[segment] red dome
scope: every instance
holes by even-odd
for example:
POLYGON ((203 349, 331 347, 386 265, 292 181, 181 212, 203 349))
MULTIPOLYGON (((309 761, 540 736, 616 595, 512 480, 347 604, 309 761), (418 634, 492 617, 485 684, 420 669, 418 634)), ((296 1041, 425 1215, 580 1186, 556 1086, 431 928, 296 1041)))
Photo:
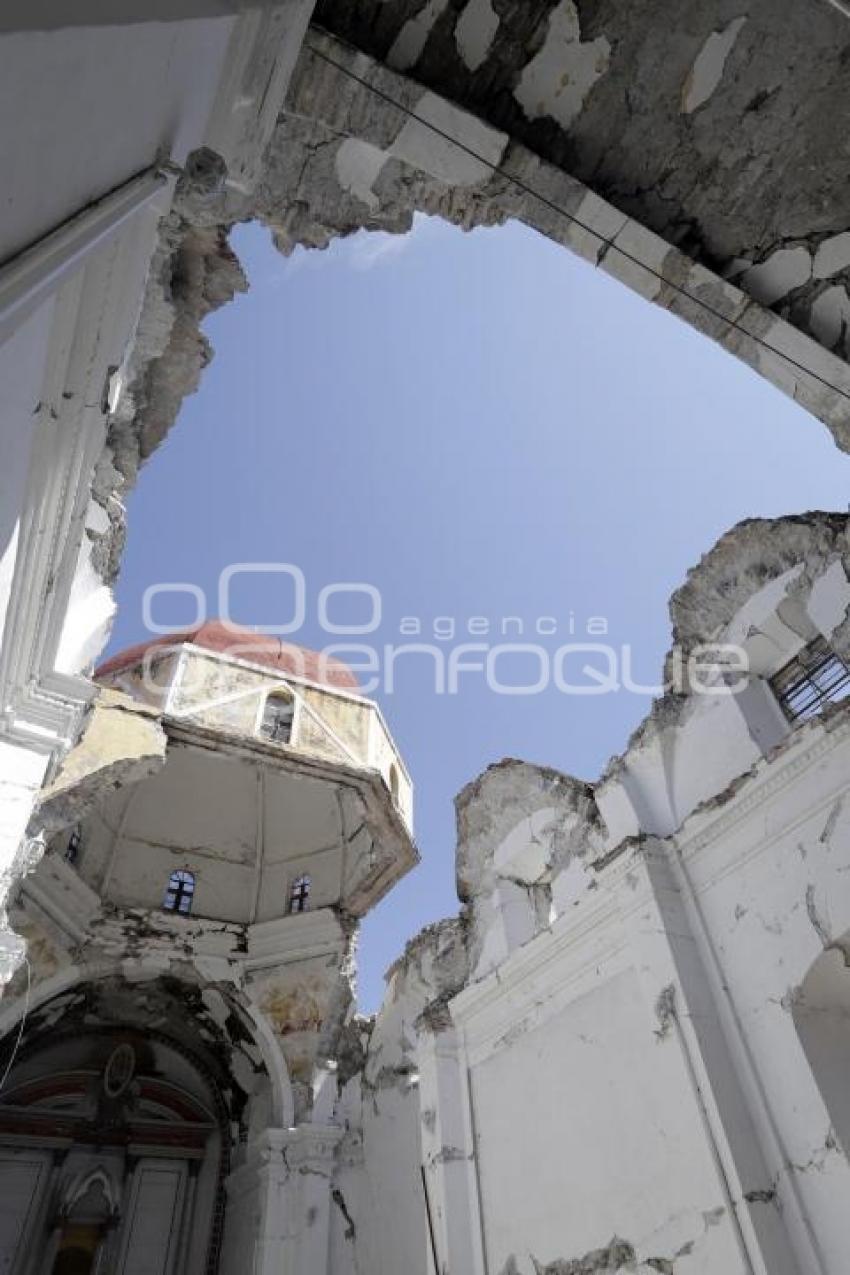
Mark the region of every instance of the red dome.
POLYGON ((359 684, 355 675, 345 663, 283 640, 273 635, 263 634, 221 621, 208 621, 198 627, 158 637, 128 648, 109 658, 96 669, 95 677, 105 677, 141 662, 147 652, 158 647, 172 647, 189 644, 272 668, 281 673, 301 677, 314 682, 348 690, 359 691, 359 684))

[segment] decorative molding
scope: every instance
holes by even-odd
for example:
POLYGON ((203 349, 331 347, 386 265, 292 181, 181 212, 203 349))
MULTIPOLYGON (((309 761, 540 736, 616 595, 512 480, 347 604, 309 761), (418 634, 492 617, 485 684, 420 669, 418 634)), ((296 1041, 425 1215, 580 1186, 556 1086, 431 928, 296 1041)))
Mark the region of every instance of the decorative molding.
POLYGON ((686 819, 677 832, 668 838, 685 860, 690 860, 746 818, 850 736, 850 712, 828 730, 822 723, 812 723, 813 736, 805 744, 802 737, 792 735, 783 749, 782 759, 764 760, 757 763, 755 775, 743 785, 741 791, 730 796, 727 807, 713 816, 704 812, 696 811, 686 819), (688 825, 697 825, 691 833, 688 825))
POLYGON ((53 755, 57 749, 71 747, 78 732, 83 714, 95 696, 97 688, 85 678, 54 673, 49 673, 19 689, 8 704, 5 717, 0 720, 0 737, 38 753, 53 755))
POLYGON ((594 900, 581 918, 571 915, 560 917, 552 926, 518 949, 484 979, 463 989, 448 1005, 452 1020, 463 1031, 470 1062, 478 1063, 498 1048, 502 1037, 517 1028, 517 997, 532 1011, 535 1029, 591 987, 631 967, 628 939, 622 929, 621 914, 614 896, 606 892, 598 901, 594 900))
POLYGON ((286 917, 252 925, 247 930, 247 955, 239 957, 240 964, 246 972, 313 959, 341 952, 348 941, 335 913, 328 908, 284 916, 286 917))
POLYGON ((74 868, 58 855, 48 851, 42 859, 42 872, 25 877, 21 889, 22 899, 27 902, 32 901, 60 930, 74 947, 90 940, 89 925, 101 911, 101 899, 82 879, 74 868))
POLYGON ((5 341, 24 319, 48 294, 57 290, 71 274, 82 266, 89 255, 100 247, 144 207, 163 192, 169 180, 158 168, 148 168, 85 208, 49 234, 18 254, 0 267, 0 342, 5 341))
POLYGON ((61 750, 72 740, 95 689, 73 671, 56 671, 57 654, 68 614, 90 500, 91 477, 105 438, 104 391, 109 369, 120 364, 135 323, 161 208, 156 199, 169 199, 172 181, 150 170, 70 221, 66 227, 11 263, 3 273, 8 321, 18 324, 27 306, 52 298, 52 311, 39 406, 33 422, 32 452, 19 515, 19 536, 0 652, 0 734, 43 754, 61 750))

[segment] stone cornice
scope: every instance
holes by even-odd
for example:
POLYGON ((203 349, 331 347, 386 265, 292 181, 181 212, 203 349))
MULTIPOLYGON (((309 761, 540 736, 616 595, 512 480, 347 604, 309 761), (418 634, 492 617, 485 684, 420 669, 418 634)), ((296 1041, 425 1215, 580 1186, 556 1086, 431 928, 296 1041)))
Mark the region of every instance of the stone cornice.
POLYGON ((620 915, 615 896, 606 890, 596 897, 584 900, 582 908, 559 917, 552 926, 514 952, 486 978, 463 989, 449 1004, 452 1020, 464 1033, 470 1054, 480 1060, 498 1047, 500 1039, 506 1033, 539 1025, 601 978, 607 978, 627 967, 626 940, 619 924, 620 915), (532 1011, 533 1023, 517 1023, 517 996, 521 997, 523 1006, 532 1011))
POLYGON ((695 811, 669 839, 685 860, 692 859, 708 846, 714 843, 793 782, 850 736, 850 713, 845 713, 833 726, 826 726, 821 722, 809 724, 796 739, 793 735, 778 757, 758 763, 755 774, 736 792, 732 794, 724 807, 715 812, 695 811))

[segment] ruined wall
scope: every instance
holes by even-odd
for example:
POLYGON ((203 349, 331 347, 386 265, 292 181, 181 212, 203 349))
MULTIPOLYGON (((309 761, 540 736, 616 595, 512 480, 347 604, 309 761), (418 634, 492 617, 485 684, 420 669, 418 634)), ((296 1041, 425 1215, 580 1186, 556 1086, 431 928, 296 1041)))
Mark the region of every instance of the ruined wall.
POLYGON ((693 0, 677 6, 675 23, 662 0, 624 7, 611 0, 429 0, 375 0, 354 6, 334 0, 319 0, 313 22, 494 125, 699 262, 725 275, 744 275, 743 287, 757 299, 780 308, 831 346, 838 341, 846 357, 847 281, 850 262, 843 140, 850 126, 850 107, 845 90, 850 41, 847 19, 823 0, 778 5, 770 0, 693 0))
POLYGON ((339 1060, 340 1096, 336 1111, 346 1131, 340 1147, 333 1185, 336 1208, 333 1221, 330 1270, 336 1275, 391 1275, 402 1270, 408 1275, 428 1275, 433 1269, 429 1255, 427 1212, 421 1170, 423 1133, 435 1128, 437 1111, 422 1104, 416 1042, 421 1018, 435 1002, 444 1002, 464 985, 469 971, 464 920, 450 920, 431 927, 411 941, 387 976, 388 984, 383 1009, 375 1022, 354 1019, 343 1037, 339 1060))
MULTIPOLYGON (((830 354, 812 326, 778 304, 783 288, 770 296, 757 286, 757 277, 740 269, 709 267, 684 244, 676 245, 624 210, 505 130, 486 123, 442 96, 312 28, 292 82, 285 109, 267 149, 264 174, 251 207, 237 215, 256 215, 270 226, 279 247, 287 253, 297 245, 319 246, 361 227, 399 232, 409 228, 414 210, 441 216, 465 228, 518 218, 610 274, 646 298, 686 320, 767 377, 827 423, 841 446, 846 445, 850 405, 850 376, 842 346, 830 354)), ((832 259, 843 244, 843 238, 828 249, 832 259)), ((846 216, 839 198, 836 219, 846 216)))
POLYGON ((692 685, 667 695, 595 786, 515 760, 492 766, 457 797, 459 919, 424 931, 390 972, 385 1003, 361 1045, 338 1112, 347 1124, 348 1157, 338 1170, 347 1213, 331 1270, 347 1274, 397 1270, 402 1244, 376 1203, 385 1189, 408 1246, 405 1270, 460 1269, 479 1275, 529 1275, 626 1271, 686 1275, 770 1271, 771 1275, 842 1274, 845 1263, 850 1118, 840 1077, 849 1052, 847 947, 850 930, 850 700, 793 727, 779 712, 770 742, 761 733, 771 675, 819 632, 845 653, 850 596, 847 515, 813 515, 739 525, 705 556, 670 602, 678 648, 688 653, 705 640, 741 642, 753 659, 743 708, 730 696, 703 701, 692 685))
POLYGON ((829 425, 841 447, 848 446, 850 375, 847 369, 850 266, 850 220, 844 184, 843 138, 850 127, 844 81, 850 48, 850 24, 827 0, 778 6, 766 0, 685 4, 672 24, 661 0, 626 10, 608 0, 536 0, 532 5, 500 0, 377 0, 355 6, 320 0, 253 191, 224 186, 214 166, 183 174, 144 308, 126 405, 111 423, 111 461, 128 479, 169 428, 184 394, 192 392, 210 352, 198 324, 245 283, 225 243, 232 223, 254 217, 269 225, 281 250, 325 244, 360 227, 405 232, 415 210, 438 215, 466 228, 520 218, 690 322, 789 392, 829 425))

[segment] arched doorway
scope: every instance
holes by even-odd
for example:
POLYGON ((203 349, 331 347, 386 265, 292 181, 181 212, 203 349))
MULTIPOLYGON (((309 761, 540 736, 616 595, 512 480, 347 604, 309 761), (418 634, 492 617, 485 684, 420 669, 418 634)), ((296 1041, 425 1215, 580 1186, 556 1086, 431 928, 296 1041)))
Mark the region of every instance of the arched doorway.
POLYGON ((188 1014, 185 1002, 170 1009, 184 1021, 171 1032, 162 1012, 172 1000, 161 988, 145 992, 159 1025, 120 1021, 122 1008, 134 989, 115 987, 78 991, 64 1015, 41 1014, 25 1036, 0 1098, 0 1275, 214 1275, 218 1268, 224 1213, 224 1181, 230 1166, 233 1132, 238 1126, 240 1113, 226 1059, 188 1014), (98 1023, 95 1009, 113 1013, 118 1021, 98 1023))

